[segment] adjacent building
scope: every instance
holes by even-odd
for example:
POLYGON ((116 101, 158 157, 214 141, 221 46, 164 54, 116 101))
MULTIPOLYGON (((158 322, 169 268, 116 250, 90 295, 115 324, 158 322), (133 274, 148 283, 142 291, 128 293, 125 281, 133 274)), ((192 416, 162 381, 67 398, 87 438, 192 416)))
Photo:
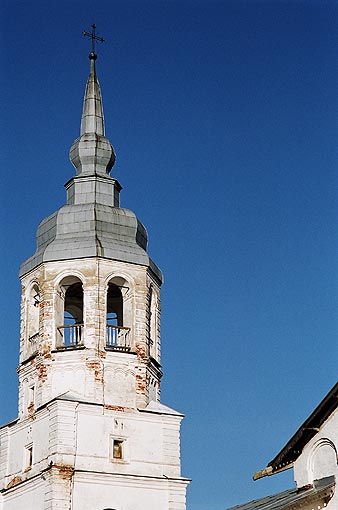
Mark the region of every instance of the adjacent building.
POLYGON ((243 505, 235 506, 232 510, 338 510, 338 493, 336 487, 338 472, 338 385, 337 382, 327 395, 306 420, 278 454, 266 467, 254 475, 255 480, 263 477, 277 474, 284 470, 293 468, 296 487, 243 505))

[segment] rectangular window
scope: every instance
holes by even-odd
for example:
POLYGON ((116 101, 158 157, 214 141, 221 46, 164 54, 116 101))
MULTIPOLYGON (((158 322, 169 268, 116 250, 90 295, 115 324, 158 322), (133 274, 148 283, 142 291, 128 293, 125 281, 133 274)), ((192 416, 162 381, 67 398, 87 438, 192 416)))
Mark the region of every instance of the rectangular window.
POLYGON ((121 440, 114 439, 113 442, 113 459, 117 459, 122 460, 123 458, 123 441, 121 440))
POLYGON ((30 470, 33 464, 33 444, 32 444, 25 446, 24 457, 24 470, 30 470))
POLYGON ((29 386, 28 403, 29 406, 34 405, 35 395, 35 387, 34 385, 30 387, 29 386))
POLYGON ((34 385, 27 387, 26 400, 26 413, 27 415, 31 415, 34 413, 35 399, 35 387, 34 385))

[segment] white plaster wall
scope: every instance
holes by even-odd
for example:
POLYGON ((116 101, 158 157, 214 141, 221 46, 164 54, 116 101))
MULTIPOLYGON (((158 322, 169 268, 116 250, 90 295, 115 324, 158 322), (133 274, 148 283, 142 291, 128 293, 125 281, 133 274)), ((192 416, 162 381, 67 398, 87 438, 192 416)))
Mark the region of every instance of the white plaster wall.
POLYGON ((3 510, 69 510, 70 498, 74 497, 72 510, 87 508, 115 508, 111 503, 113 494, 119 509, 132 510, 153 508, 157 510, 185 510, 185 492, 188 481, 180 477, 180 424, 182 416, 167 409, 163 413, 151 410, 140 411, 133 409, 120 411, 97 404, 87 404, 76 401, 54 400, 30 417, 11 424, 0 430, 0 453, 2 476, 1 488, 6 490, 3 497, 3 510), (123 440, 123 459, 114 459, 112 452, 113 439, 123 440), (33 444, 33 465, 25 470, 24 451, 28 444, 33 444), (80 483, 71 489, 73 472, 80 483))
POLYGON ((338 476, 337 456, 338 444, 338 408, 322 426, 318 432, 309 442, 305 447, 302 453, 296 461, 294 467, 294 476, 298 487, 313 483, 314 480, 333 475, 338 476))
POLYGON ((89 470, 102 472, 152 476, 180 477, 180 416, 161 415, 148 412, 122 412, 104 409, 97 406, 87 406, 83 404, 79 406, 77 425, 76 469, 89 470), (114 438, 123 441, 124 453, 124 460, 117 460, 112 458, 112 442, 114 438))
POLYGON ((131 477, 103 476, 88 476, 84 474, 76 474, 74 482, 72 510, 102 510, 107 508, 117 510, 185 510, 185 499, 186 481, 177 482, 164 479, 150 479, 142 478, 136 479, 131 477))
MULTIPOLYGON (((9 426, 5 426, 0 429, 0 490, 5 486, 5 477, 7 472, 8 460, 8 455, 9 433, 9 426)), ((1 502, 1 495, 0 500, 1 502)))
MULTIPOLYGON (((316 480, 334 475, 338 481, 338 460, 337 456, 338 446, 338 408, 327 420, 322 426, 318 432, 308 443, 299 457, 295 462, 294 467, 294 477, 298 488, 306 485, 311 484, 316 480)), ((332 498, 327 507, 330 510, 337 510, 338 506, 338 493, 336 488, 334 497, 332 498)))
POLYGON ((22 485, 14 489, 3 495, 2 500, 2 507, 0 503, 0 510, 45 510, 45 501, 46 483, 41 477, 31 482, 22 485))
POLYGON ((43 410, 33 419, 26 420, 18 423, 8 428, 7 460, 5 469, 3 475, 1 487, 7 487, 16 476, 23 481, 36 475, 42 469, 46 467, 49 450, 49 414, 47 410, 43 410), (25 447, 32 444, 33 446, 33 463, 30 469, 26 469, 25 460, 25 447))

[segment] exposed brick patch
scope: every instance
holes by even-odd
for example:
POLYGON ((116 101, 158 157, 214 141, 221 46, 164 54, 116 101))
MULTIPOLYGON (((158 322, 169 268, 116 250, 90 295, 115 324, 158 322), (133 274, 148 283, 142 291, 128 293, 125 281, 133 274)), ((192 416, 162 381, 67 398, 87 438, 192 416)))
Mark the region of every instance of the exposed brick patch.
POLYGON ((94 376, 96 381, 101 382, 103 382, 103 377, 101 363, 98 361, 88 361, 87 359, 86 364, 87 368, 94 371, 94 376))
POLYGON ((74 473, 74 469, 72 466, 66 465, 54 465, 53 468, 54 469, 58 470, 58 474, 61 479, 64 480, 71 480, 74 473))
POLYGON ((127 408, 121 406, 111 405, 105 405, 104 408, 108 410, 113 410, 118 411, 125 412, 125 411, 127 408))
POLYGON ((301 487, 300 486, 297 490, 297 492, 301 492, 309 490, 313 488, 313 484, 309 484, 305 485, 301 487))
POLYGON ((19 476, 15 476, 9 483, 7 486, 7 490, 8 489, 22 482, 22 478, 19 476))
POLYGON ((42 345, 41 349, 41 353, 45 359, 52 359, 54 362, 54 359, 51 354, 51 349, 49 344, 45 342, 42 345))
POLYGON ((48 352, 45 354, 44 353, 44 358, 52 361, 55 361, 55 359, 52 355, 50 351, 48 352))
POLYGON ((34 404, 33 402, 29 404, 27 408, 28 414, 29 417, 31 418, 35 417, 35 413, 34 404))
POLYGON ((37 366, 36 365, 37 375, 38 373, 38 378, 41 382, 45 382, 47 380, 48 374, 47 366, 45 364, 41 364, 37 366))
POLYGON ((39 306, 41 307, 39 308, 43 308, 47 307, 52 306, 52 301, 44 300, 46 301, 41 301, 39 306))
POLYGON ((147 352, 145 346, 141 344, 137 343, 135 346, 135 351, 139 357, 143 359, 147 358, 147 352))
POLYGON ((146 387, 147 389, 146 379, 145 377, 140 375, 136 375, 136 389, 137 393, 147 394, 146 393, 146 387))

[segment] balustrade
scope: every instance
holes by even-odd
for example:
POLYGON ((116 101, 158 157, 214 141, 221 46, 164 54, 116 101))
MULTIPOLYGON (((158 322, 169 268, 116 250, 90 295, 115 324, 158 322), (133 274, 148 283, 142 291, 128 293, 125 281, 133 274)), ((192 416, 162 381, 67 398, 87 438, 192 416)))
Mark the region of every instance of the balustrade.
POLYGON ((73 324, 71 325, 65 325, 58 327, 58 330, 61 335, 62 339, 62 346, 75 346, 82 345, 83 329, 83 324, 73 324))
POLYGON ((130 351, 131 346, 130 345, 130 335, 129 337, 130 328, 112 325, 107 324, 106 333, 106 347, 110 349, 124 351, 130 351))
MULTIPOLYGON (((106 324, 106 348, 113 350, 116 350, 128 352, 131 348, 130 341, 130 328, 106 324)), ((67 347, 83 345, 83 324, 73 324, 71 325, 64 325, 57 328, 62 338, 62 342, 60 347, 67 347)))

